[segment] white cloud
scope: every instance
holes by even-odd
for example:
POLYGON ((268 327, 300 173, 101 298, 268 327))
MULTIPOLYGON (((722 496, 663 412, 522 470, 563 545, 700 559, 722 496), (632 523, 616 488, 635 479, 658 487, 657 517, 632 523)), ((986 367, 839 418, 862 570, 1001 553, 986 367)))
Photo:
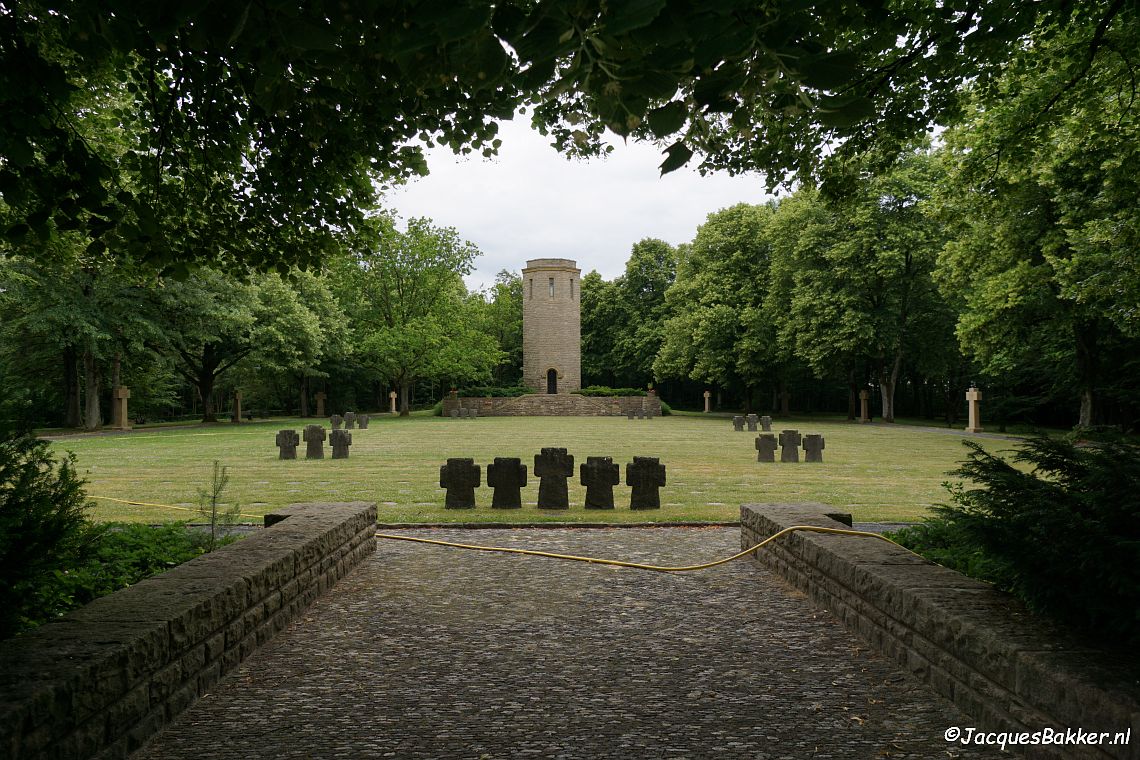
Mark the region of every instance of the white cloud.
POLYGON ((585 273, 595 268, 608 280, 621 274, 633 243, 652 236, 675 244, 690 241, 709 213, 740 202, 761 203, 767 198, 762 179, 755 175, 736 177, 717 175, 704 177, 686 168, 660 178, 658 167, 663 158, 657 148, 643 144, 619 144, 608 158, 589 161, 568 161, 549 146, 549 139, 532 130, 526 116, 501 124, 499 137, 504 141, 497 158, 457 157, 447 148, 434 148, 426 153, 431 174, 390 192, 383 204, 404 219, 427 216, 437 225, 455 227, 461 237, 475 243, 483 254, 476 262, 477 269, 467 280, 475 288, 491 284, 499 269, 520 270, 527 259, 543 257, 574 258, 585 273))

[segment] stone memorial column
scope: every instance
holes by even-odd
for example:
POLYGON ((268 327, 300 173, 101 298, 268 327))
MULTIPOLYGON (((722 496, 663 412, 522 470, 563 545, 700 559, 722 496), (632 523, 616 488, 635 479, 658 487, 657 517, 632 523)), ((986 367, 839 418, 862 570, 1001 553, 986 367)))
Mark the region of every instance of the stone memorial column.
POLYGON ((397 414, 397 408, 396 404, 397 400, 397 394, 394 390, 389 393, 390 405, 390 414, 397 414))
POLYGON ((131 424, 128 411, 128 400, 131 395, 129 387, 120 387, 113 388, 113 406, 112 415, 113 419, 112 426, 117 429, 122 430, 131 430, 131 424))
POLYGON ((325 417, 325 402, 327 398, 327 394, 324 392, 316 392, 315 397, 317 406, 316 409, 316 417, 321 418, 325 417))
POLYGON ((866 423, 870 422, 869 413, 869 405, 870 391, 866 389, 859 390, 860 408, 860 416, 858 420, 859 423, 866 423))
POLYGON ((709 414, 710 410, 711 392, 707 390, 703 392, 704 404, 704 412, 709 414))
POLYGON ((235 390, 233 398, 233 416, 231 421, 236 424, 240 424, 242 421, 242 392, 239 390, 235 390))
POLYGON ((971 386, 966 393, 966 398, 968 402, 968 425, 964 431, 968 433, 979 433, 983 431, 980 421, 980 403, 982 395, 979 389, 975 386, 971 386))

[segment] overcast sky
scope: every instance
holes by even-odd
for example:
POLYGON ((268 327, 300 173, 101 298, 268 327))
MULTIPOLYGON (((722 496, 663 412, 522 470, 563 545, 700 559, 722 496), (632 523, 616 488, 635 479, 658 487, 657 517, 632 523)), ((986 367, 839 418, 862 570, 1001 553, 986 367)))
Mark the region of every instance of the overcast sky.
POLYGON ((660 178, 661 153, 651 145, 619 143, 610 157, 588 161, 568 161, 549 146, 550 139, 531 129, 525 116, 500 125, 502 145, 497 158, 457 157, 446 147, 427 151, 430 174, 389 193, 383 204, 404 220, 425 215, 437 225, 453 227, 482 251, 467 285, 475 289, 490 285, 500 269, 520 270, 527 259, 546 257, 575 259, 584 274, 595 268, 608 280, 622 274, 633 243, 650 236, 675 244, 690 241, 709 213, 741 202, 760 203, 766 199, 763 182, 757 175, 738 177, 719 175, 705 177, 685 168, 660 178))

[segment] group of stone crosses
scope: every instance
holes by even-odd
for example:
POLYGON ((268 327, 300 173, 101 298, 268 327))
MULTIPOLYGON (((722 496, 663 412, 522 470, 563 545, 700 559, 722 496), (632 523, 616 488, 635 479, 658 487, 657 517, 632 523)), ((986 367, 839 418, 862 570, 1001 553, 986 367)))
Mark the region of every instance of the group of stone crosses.
MULTIPOLYGON (((534 473, 539 479, 538 509, 569 509, 568 480, 574 473, 574 457, 564 448, 544 448, 534 458, 534 473)), ((475 489, 481 485, 481 468, 470 458, 450 458, 440 469, 440 487, 446 488, 445 507, 449 509, 475 509, 475 489)), ((635 456, 634 461, 626 465, 626 485, 632 487, 630 509, 660 509, 659 488, 666 485, 666 467, 656 458, 635 456)), ((518 458, 496 458, 487 468, 487 483, 493 490, 492 509, 517 509, 522 507, 521 490, 527 483, 527 466, 518 458)), ((619 466, 611 457, 591 456, 580 467, 580 483, 586 487, 585 509, 614 509, 613 487, 620 484, 619 466)))
POLYGON ((626 411, 626 416, 628 420, 641 419, 652 420, 654 416, 656 416, 652 410, 648 410, 644 407, 637 408, 628 408, 626 411))
MULTIPOLYGON (((324 446, 326 431, 322 425, 311 424, 304 427, 303 436, 299 436, 296 430, 288 429, 280 430, 276 436, 276 444, 280 450, 279 459, 297 459, 297 448, 302 438, 306 443, 306 459, 325 459, 324 446)), ((347 412, 343 415, 333 415, 330 419, 332 429, 327 437, 332 448, 332 459, 347 459, 349 455, 349 447, 352 443, 352 435, 349 431, 357 424, 361 430, 368 428, 369 416, 347 412)))
POLYGON ((755 447, 758 451, 757 462, 775 462, 775 451, 778 445, 781 451, 781 462, 799 462, 799 451, 801 444, 805 452, 804 462, 823 462, 824 436, 817 434, 810 434, 803 436, 796 430, 785 430, 780 432, 778 442, 776 436, 771 433, 771 416, 758 417, 754 413, 746 417, 738 415, 733 417, 734 430, 742 432, 746 423, 749 431, 756 432, 758 422, 764 432, 756 438, 755 447))
POLYGON ((451 410, 450 417, 457 419, 461 418, 466 419, 476 419, 478 416, 478 411, 476 407, 459 407, 461 408, 451 410))

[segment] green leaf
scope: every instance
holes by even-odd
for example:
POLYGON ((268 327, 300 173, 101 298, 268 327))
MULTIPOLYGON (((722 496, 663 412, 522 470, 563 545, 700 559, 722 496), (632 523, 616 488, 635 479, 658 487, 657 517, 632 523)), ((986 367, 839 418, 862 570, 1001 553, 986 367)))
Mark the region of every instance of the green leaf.
POLYGON ((821 99, 821 106, 817 111, 818 119, 821 125, 835 128, 845 128, 853 126, 875 115, 877 111, 873 101, 864 97, 860 97, 848 101, 841 105, 828 106, 827 99, 821 99))
POLYGON ((685 165, 693 155, 693 151, 682 142, 678 141, 666 149, 667 156, 660 166, 661 176, 669 173, 685 165))
POLYGON ((617 0, 610 7, 610 12, 603 19, 603 33, 607 35, 619 35, 648 25, 659 15, 666 5, 666 0, 617 0))
POLYGON ((686 121, 688 114, 688 109, 684 102, 674 101, 652 110, 647 114, 647 122, 650 130, 655 137, 663 138, 680 130, 686 121))
POLYGON ((852 51, 842 51, 810 59, 801 59, 798 63, 801 80, 810 87, 828 90, 835 90, 850 82, 858 73, 857 65, 858 61, 857 55, 852 51))

